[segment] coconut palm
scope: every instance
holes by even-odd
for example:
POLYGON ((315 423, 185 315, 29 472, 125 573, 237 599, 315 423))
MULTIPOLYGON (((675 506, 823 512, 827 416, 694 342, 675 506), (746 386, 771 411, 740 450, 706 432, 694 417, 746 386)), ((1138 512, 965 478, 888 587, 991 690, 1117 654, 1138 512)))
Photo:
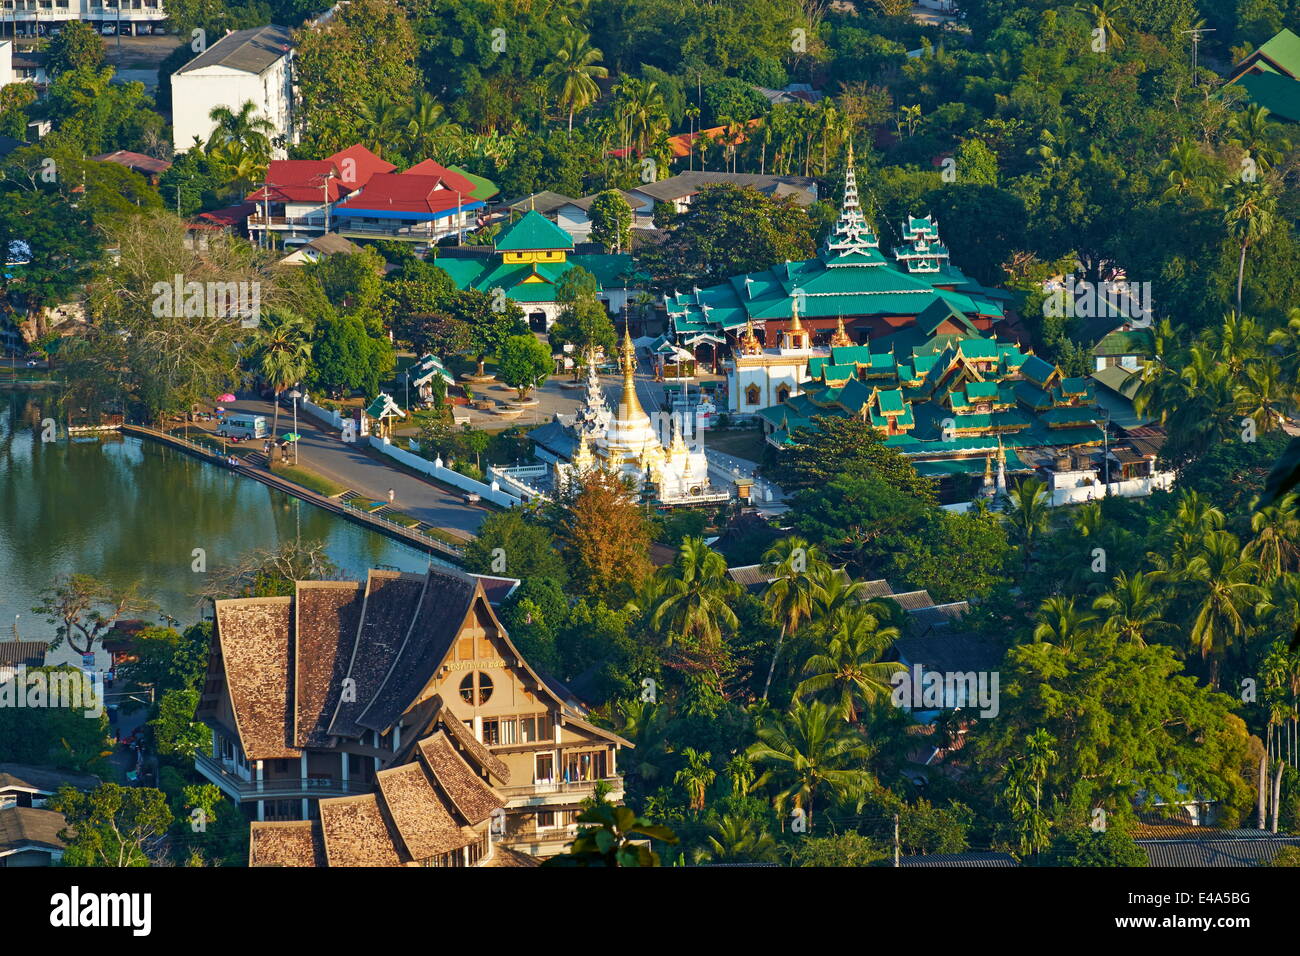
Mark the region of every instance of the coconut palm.
POLYGON ((1220 664, 1228 649, 1246 634, 1248 611, 1264 599, 1266 592, 1257 584, 1260 568, 1258 562, 1243 556, 1239 540, 1227 531, 1217 531, 1210 534, 1203 552, 1190 561, 1182 576, 1195 603, 1195 614, 1190 633, 1191 647, 1211 662, 1211 685, 1217 689, 1220 664))
POLYGON ((748 863, 771 862, 776 858, 777 844, 773 837, 752 818, 731 814, 725 814, 710 824, 705 846, 695 852, 696 862, 728 863, 748 863))
POLYGON ((1243 151, 1259 172, 1266 172, 1276 165, 1290 145, 1283 134, 1281 126, 1270 118, 1269 108, 1249 102, 1241 111, 1234 114, 1229 120, 1230 144, 1243 151))
POLYGON ((362 114, 365 144, 378 156, 383 158, 386 148, 391 154, 393 147, 403 143, 406 128, 409 123, 406 108, 390 97, 382 95, 365 105, 362 114))
POLYGON ((703 645, 719 645, 724 631, 734 631, 738 626, 738 620, 729 603, 737 595, 738 587, 727 574, 725 558, 705 545, 702 538, 685 538, 681 544, 677 558, 673 564, 662 569, 659 574, 664 586, 653 606, 651 626, 663 631, 669 644, 677 637, 693 639, 703 645))
POLYGON ((795 695, 800 698, 822 695, 835 703, 844 720, 855 721, 861 706, 866 706, 891 694, 891 679, 901 668, 898 663, 881 663, 880 656, 900 635, 897 628, 879 626, 877 618, 864 608, 852 608, 840 612, 822 650, 808 658, 802 669, 805 678, 796 688, 795 695))
POLYGON ((1106 49, 1122 49, 1124 44, 1122 30, 1126 29, 1121 19, 1127 11, 1127 4, 1122 0, 1097 0, 1097 2, 1080 5, 1075 8, 1084 13, 1092 20, 1104 39, 1106 49))
POLYGON ((701 812, 705 807, 707 791, 716 779, 717 774, 710 766, 711 756, 710 752, 700 752, 688 746, 680 752, 686 763, 674 776, 674 783, 683 787, 689 798, 691 809, 701 812))
POLYGON ((1044 482, 1036 478, 1028 478, 1017 487, 1010 490, 1009 495, 1013 506, 1007 517, 1010 524, 1013 539, 1021 547, 1025 573, 1028 573, 1033 557, 1033 551, 1038 541, 1048 530, 1050 523, 1050 494, 1044 482))
POLYGON ((267 168, 265 160, 260 159, 255 152, 236 141, 225 141, 208 148, 208 157, 215 173, 224 187, 224 195, 243 197, 264 177, 267 168))
POLYGON ((401 139, 406 155, 413 159, 419 159, 445 155, 451 146, 464 137, 461 127, 446 120, 444 105, 426 91, 418 91, 400 113, 401 139))
POLYGON ((1258 563, 1262 582, 1270 584, 1286 572, 1294 571, 1300 554, 1300 500, 1295 493, 1289 493, 1273 504, 1260 507, 1259 498, 1254 499, 1251 520, 1252 539, 1247 543, 1244 555, 1258 563))
POLYGON ((1184 137, 1172 148, 1168 157, 1162 161, 1157 170, 1158 175, 1168 184, 1163 193, 1163 198, 1189 197, 1203 200, 1208 196, 1211 182, 1210 161, 1193 140, 1184 137))
POLYGON ((1280 430, 1285 419, 1282 411, 1294 390, 1294 384, 1288 387, 1283 380, 1283 374, 1279 364, 1273 357, 1265 357, 1254 362, 1245 369, 1242 383, 1235 391, 1238 413, 1254 421, 1257 431, 1263 433, 1280 430))
POLYGON ((591 46, 589 34, 576 30, 566 34, 555 54, 555 58, 542 72, 549 91, 568 115, 568 131, 572 132, 574 115, 592 104, 599 97, 599 87, 594 80, 608 77, 608 69, 599 64, 603 56, 600 50, 591 46))
POLYGON ((811 617, 818 576, 825 573, 822 569, 826 563, 819 549, 800 537, 792 536, 777 540, 763 556, 763 571, 773 577, 764 594, 763 600, 773 620, 780 624, 781 629, 765 683, 762 699, 766 700, 781 647, 786 637, 794 635, 802 622, 811 617))
POLYGON ((874 778, 864 767, 872 753, 868 743, 851 725, 844 722, 835 706, 818 701, 808 702, 796 701, 788 712, 772 720, 761 720, 756 729, 757 741, 748 748, 748 754, 756 764, 765 768, 759 784, 771 783, 777 788, 773 805, 783 817, 794 808, 802 809, 811 831, 817 796, 827 790, 841 795, 870 786, 874 778))
POLYGON ((1067 651, 1090 632, 1097 619, 1090 611, 1075 607, 1075 598, 1056 595, 1044 600, 1036 615, 1036 625, 1033 632, 1034 643, 1047 643, 1067 651))
POLYGON ((306 322, 300 317, 280 309, 273 308, 265 311, 258 326, 255 365, 258 376, 274 390, 272 435, 278 434, 279 395, 287 388, 303 380, 311 368, 311 348, 306 322))
POLYGON ((257 113, 257 105, 252 101, 247 101, 235 111, 225 106, 213 107, 208 118, 216 124, 206 144, 209 150, 219 146, 239 145, 253 157, 257 164, 264 164, 269 161, 272 149, 271 135, 277 131, 273 122, 257 113))
POLYGON ((1093 603, 1093 609, 1104 614, 1103 629, 1120 641, 1145 645, 1147 636, 1172 627, 1163 618, 1163 603, 1154 585, 1154 578, 1143 572, 1136 572, 1131 576, 1122 570, 1114 579, 1111 590, 1099 596, 1093 603))
POLYGON ((616 707, 616 724, 619 734, 634 744, 627 757, 621 759, 628 765, 626 769, 627 776, 641 785, 645 791, 652 790, 664 776, 670 752, 666 731, 668 710, 658 703, 634 699, 621 701, 616 707))
POLYGON ((1249 181, 1244 179, 1234 179, 1224 189, 1224 221, 1232 237, 1240 246, 1240 250, 1236 295, 1236 310, 1241 313, 1246 258, 1249 247, 1256 244, 1270 233, 1276 221, 1277 199, 1271 186, 1264 180, 1249 181))

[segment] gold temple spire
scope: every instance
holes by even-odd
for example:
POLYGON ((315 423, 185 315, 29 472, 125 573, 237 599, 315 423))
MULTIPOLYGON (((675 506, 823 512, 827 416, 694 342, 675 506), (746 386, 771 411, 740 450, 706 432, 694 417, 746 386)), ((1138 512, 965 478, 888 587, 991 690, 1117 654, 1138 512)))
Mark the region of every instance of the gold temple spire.
POLYGON ((630 325, 625 315, 625 332, 620 351, 620 363, 623 374, 623 392, 617 409, 617 421, 627 422, 636 417, 647 417, 637 398, 635 378, 636 364, 635 349, 630 334, 630 325))
POLYGON ((836 331, 831 335, 830 344, 834 347, 844 347, 852 345, 852 340, 848 335, 845 326, 842 313, 838 318, 836 331))
POLYGON ((752 316, 747 315, 746 323, 746 327, 740 341, 741 349, 742 354, 750 355, 760 353, 762 349, 761 344, 757 338, 753 325, 752 316))

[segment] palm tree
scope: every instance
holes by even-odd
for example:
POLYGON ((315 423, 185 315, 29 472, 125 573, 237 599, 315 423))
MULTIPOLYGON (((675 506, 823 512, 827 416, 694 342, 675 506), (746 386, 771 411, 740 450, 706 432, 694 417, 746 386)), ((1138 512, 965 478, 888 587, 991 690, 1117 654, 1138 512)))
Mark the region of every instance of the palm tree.
POLYGON ((1237 312, 1242 312, 1243 284, 1247 250, 1270 233, 1276 220, 1277 200, 1270 185, 1264 180, 1250 181, 1235 178, 1225 188, 1224 221, 1235 241, 1240 244, 1240 252, 1236 296, 1237 312))
POLYGON ((210 111, 209 118, 216 124, 207 142, 208 149, 223 145, 237 144, 250 153, 258 164, 264 164, 270 159, 272 148, 270 136, 275 133, 276 127, 270 120, 257 114, 257 105, 252 101, 247 101, 235 112, 228 107, 219 105, 210 111))
POLYGON ((1231 117, 1228 124, 1231 134, 1230 143, 1244 152, 1246 158, 1253 162, 1259 172, 1266 172, 1276 164, 1290 147, 1279 124, 1270 119, 1268 108, 1254 103, 1248 103, 1242 110, 1231 117))
POLYGON ((802 622, 811 616, 817 585, 817 575, 824 573, 821 569, 826 563, 819 549, 803 538, 793 536, 777 540, 763 556, 763 571, 774 578, 766 589, 763 599, 772 618, 781 624, 781 630, 766 680, 762 699, 766 700, 782 644, 785 638, 794 634, 802 622))
POLYGON ((1198 603, 1190 634, 1192 647, 1200 651, 1202 658, 1211 660, 1211 685, 1217 689, 1220 663, 1230 646, 1245 634, 1247 628, 1246 611, 1263 601, 1265 590, 1255 583, 1259 575, 1259 562, 1243 556, 1238 539, 1227 531, 1211 532, 1202 552, 1190 561, 1182 576, 1198 603))
POLYGON ((402 142, 408 157, 412 159, 428 158, 437 155, 443 155, 456 142, 462 138, 463 132, 458 125, 446 121, 444 106, 431 93, 419 90, 400 113, 399 121, 402 125, 402 142))
POLYGON ((666 726, 668 718, 667 708, 656 703, 635 699, 621 701, 616 708, 618 733, 634 745, 623 762, 628 764, 627 772, 629 777, 642 785, 646 791, 652 790, 666 771, 665 765, 671 750, 667 742, 666 726))
POLYGON ((707 790, 715 781, 717 774, 710 766, 711 756, 709 752, 700 752, 687 746, 681 752, 687 764, 674 775, 674 783, 682 786, 688 794, 691 810, 702 811, 705 807, 707 790))
POLYGON ((1075 607, 1075 598, 1056 595, 1044 600, 1036 616, 1036 625, 1033 632, 1034 643, 1047 643, 1067 651, 1073 649, 1075 643, 1089 632, 1097 617, 1089 611, 1075 607))
POLYGON ((675 636, 692 639, 703 645, 716 645, 721 642, 723 630, 732 631, 738 627, 738 620, 729 603, 738 591, 738 587, 727 574, 725 558, 705 545, 702 538, 685 538, 681 545, 675 563, 660 570, 659 576, 665 584, 655 604, 651 619, 652 628, 664 630, 666 644, 671 644, 675 636))
MULTIPOLYGON (((1287 323, 1285 327, 1272 330, 1267 337, 1268 346, 1282 346, 1282 368, 1288 382, 1300 383, 1300 312, 1300 308, 1293 308, 1289 311, 1287 323)), ((1295 399, 1294 390, 1290 398, 1295 399)), ((1295 387, 1300 390, 1300 384, 1295 387)))
POLYGON ((1285 417, 1282 411, 1295 386, 1284 385, 1280 364, 1273 358, 1267 357, 1250 364, 1244 371, 1244 381, 1235 391, 1238 412, 1254 421, 1258 432, 1265 433, 1281 429, 1285 417))
POLYGON ((305 321, 300 317, 280 309, 271 308, 263 315, 257 331, 256 360, 256 372, 274 391, 272 435, 278 434, 279 399, 281 392, 305 378, 311 363, 311 346, 305 321))
POLYGON ((542 73, 549 90, 568 114, 568 132, 572 132, 574 114, 592 104, 599 97, 599 87, 594 80, 608 77, 608 69, 598 64, 604 56, 600 50, 591 46, 589 34, 575 30, 565 35, 554 59, 542 73))
POLYGON ((841 794, 868 787, 874 780, 865 767, 872 751, 861 734, 843 721, 834 706, 818 701, 807 703, 797 700, 788 712, 773 720, 761 720, 756 730, 758 739, 747 751, 755 763, 767 768, 759 782, 764 784, 771 780, 778 789, 774 797, 774 806, 781 815, 791 808, 802 809, 811 830, 816 797, 826 789, 841 794))
POLYGON ((1300 500, 1295 493, 1289 493, 1274 504, 1261 507, 1258 498, 1253 502, 1251 520, 1252 539, 1247 545, 1243 554, 1259 564, 1261 581, 1269 585, 1284 573, 1295 570, 1300 551, 1300 500))
POLYGON ((1137 572, 1130 576, 1122 571, 1114 578, 1112 590, 1099 596, 1093 603, 1093 609, 1105 613, 1103 629, 1121 641, 1144 645, 1147 635, 1172 627, 1162 617, 1162 604, 1151 577, 1143 572, 1137 572))
POLYGON ((1123 27, 1120 18, 1126 11, 1126 0, 1097 0, 1097 2, 1076 7, 1080 11, 1088 15, 1096 25, 1105 41, 1105 49, 1122 49, 1124 44, 1123 36, 1120 31, 1123 27))
POLYGON ((656 82, 628 76, 623 78, 615 88, 614 114, 623 137, 623 146, 640 157, 646 155, 659 134, 668 129, 669 121, 663 95, 656 82))
POLYGON ((390 97, 382 95, 365 105, 363 112, 366 144, 377 156, 383 158, 384 151, 403 141, 406 129, 409 125, 407 109, 390 97))
POLYGON ((1209 160, 1193 140, 1184 137, 1175 145, 1166 159, 1161 162, 1157 172, 1168 184, 1163 193, 1163 198, 1168 199, 1185 196, 1204 199, 1207 195, 1210 173, 1209 160))
POLYGON ((805 663, 802 672, 806 677, 795 690, 796 697, 802 698, 825 693, 834 700, 844 720, 851 722, 856 721, 860 705, 865 706, 890 694, 892 676, 902 668, 898 663, 880 663, 881 654, 901 635, 896 627, 879 627, 877 618, 865 609, 860 607, 842 611, 837 615, 836 624, 823 649, 809 657, 805 663))
POLYGON ((773 837, 751 818, 732 814, 725 814, 710 824, 706 846, 696 851, 695 858, 697 862, 729 863, 747 863, 770 862, 776 858, 777 845, 773 837))
POLYGON ((690 120, 690 129, 691 133, 690 146, 688 153, 689 169, 693 172, 693 165, 696 148, 697 130, 697 123, 702 111, 698 105, 692 104, 685 108, 685 117, 690 120))
POLYGON ((1040 537, 1047 532, 1050 524, 1050 494, 1044 482, 1036 478, 1029 478, 1008 493, 1014 508, 1008 514, 1013 537, 1022 550, 1025 574, 1029 571, 1033 556, 1033 550, 1040 537))
POLYGON ((259 159, 254 151, 235 141, 225 141, 208 148, 208 157, 218 176, 227 195, 243 197, 264 177, 266 169, 266 161, 259 159))

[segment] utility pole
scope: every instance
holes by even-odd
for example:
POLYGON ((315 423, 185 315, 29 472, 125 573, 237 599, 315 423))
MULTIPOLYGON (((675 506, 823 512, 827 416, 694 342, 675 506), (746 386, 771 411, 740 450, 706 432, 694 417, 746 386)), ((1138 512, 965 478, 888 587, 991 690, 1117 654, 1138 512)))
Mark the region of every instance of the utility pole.
POLYGON ((1194 83, 1198 67, 1198 53, 1199 43, 1204 33, 1217 32, 1212 28, 1197 27, 1191 29, 1180 31, 1180 33, 1190 35, 1192 42, 1192 63, 1193 77, 1194 83))

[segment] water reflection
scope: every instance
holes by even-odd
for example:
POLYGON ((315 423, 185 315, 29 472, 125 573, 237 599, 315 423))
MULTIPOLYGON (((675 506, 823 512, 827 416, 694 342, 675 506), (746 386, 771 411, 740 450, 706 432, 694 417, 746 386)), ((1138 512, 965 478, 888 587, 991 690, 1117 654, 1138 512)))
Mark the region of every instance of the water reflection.
POLYGON ((47 636, 50 627, 30 612, 39 592, 61 573, 84 572, 122 586, 138 579, 166 613, 187 623, 198 618, 197 596, 203 577, 190 570, 194 548, 205 548, 208 569, 214 569, 246 552, 294 540, 324 540, 331 558, 349 573, 363 576, 366 568, 383 565, 421 571, 430 559, 423 553, 260 484, 167 447, 131 437, 111 437, 40 442, 41 395, 0 392, 0 640, 10 638, 15 613, 24 638, 47 636))

